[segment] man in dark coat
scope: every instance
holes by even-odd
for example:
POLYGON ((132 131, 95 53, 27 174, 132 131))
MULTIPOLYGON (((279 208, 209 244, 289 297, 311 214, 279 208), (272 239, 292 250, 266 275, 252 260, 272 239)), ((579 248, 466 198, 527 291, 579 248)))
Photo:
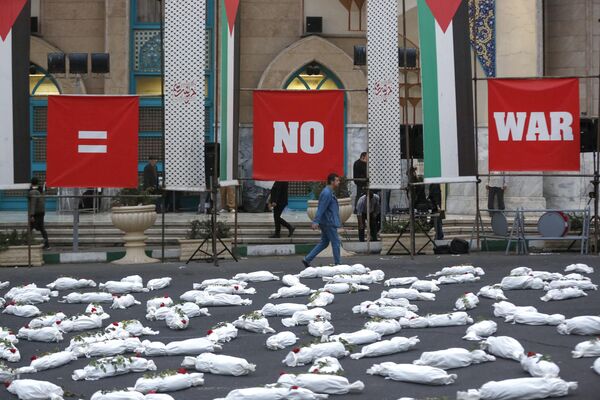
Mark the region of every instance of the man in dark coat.
POLYGON ((270 199, 270 205, 273 210, 275 229, 275 233, 269 238, 279 238, 282 225, 288 229, 289 233, 288 237, 292 236, 295 230, 296 229, 281 217, 281 216, 288 204, 288 190, 289 186, 288 182, 275 182, 271 190, 270 199))
POLYGON ((159 185, 158 173, 157 164, 157 158, 150 155, 148 164, 145 167, 143 173, 143 190, 148 190, 149 188, 151 192, 158 191, 159 185))
POLYGON ((354 203, 355 212, 356 210, 356 205, 358 200, 362 195, 366 193, 366 188, 367 184, 366 180, 367 176, 367 171, 368 153, 366 152, 362 152, 359 159, 354 162, 353 167, 353 177, 355 185, 356 185, 357 191, 354 203))
POLYGON ((46 231, 44 223, 45 211, 45 199, 40 186, 38 178, 34 177, 31 180, 31 187, 28 194, 29 200, 28 214, 29 218, 29 223, 32 230, 34 229, 39 231, 42 235, 44 243, 44 249, 50 249, 48 235, 46 231))

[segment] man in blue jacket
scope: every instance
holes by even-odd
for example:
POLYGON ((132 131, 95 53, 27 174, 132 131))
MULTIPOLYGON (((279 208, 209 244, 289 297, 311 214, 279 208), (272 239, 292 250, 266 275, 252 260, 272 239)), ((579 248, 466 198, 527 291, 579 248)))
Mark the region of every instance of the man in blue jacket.
POLYGON ((331 242, 335 265, 340 265, 340 241, 337 230, 341 226, 338 201, 335 195, 335 190, 340 186, 340 177, 334 173, 330 173, 327 178, 327 185, 322 191, 319 197, 317 213, 312 225, 313 230, 320 228, 321 232, 321 240, 313 249, 302 261, 305 267, 309 267, 311 263, 317 255, 327 248, 331 242))

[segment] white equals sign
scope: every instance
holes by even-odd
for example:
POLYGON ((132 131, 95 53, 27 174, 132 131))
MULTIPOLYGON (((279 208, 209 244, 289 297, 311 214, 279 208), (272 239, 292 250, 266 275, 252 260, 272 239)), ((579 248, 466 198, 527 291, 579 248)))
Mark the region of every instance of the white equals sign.
MULTIPOLYGON (((106 131, 78 131, 78 140, 107 140, 108 132, 106 131)), ((92 145, 78 144, 78 153, 83 154, 96 154, 107 153, 107 145, 98 145, 96 144, 92 145)))

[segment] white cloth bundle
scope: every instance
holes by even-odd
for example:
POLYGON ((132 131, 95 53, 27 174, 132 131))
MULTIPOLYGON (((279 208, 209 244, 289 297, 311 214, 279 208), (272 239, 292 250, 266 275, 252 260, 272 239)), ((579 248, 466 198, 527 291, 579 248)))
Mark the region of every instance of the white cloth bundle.
POLYGON ((307 296, 313 291, 309 287, 303 284, 299 284, 292 286, 284 286, 279 288, 277 292, 270 295, 269 299, 287 298, 303 296, 307 296))
POLYGON ((457 299, 455 303, 455 310, 470 310, 476 308, 479 303, 479 298, 474 294, 470 292, 466 292, 464 295, 457 299))
POLYGON ((151 291, 163 289, 171 285, 172 278, 168 277, 164 277, 162 278, 158 278, 149 280, 147 283, 146 288, 151 291))
POLYGON ((308 329, 308 333, 313 336, 321 338, 321 341, 327 341, 330 335, 334 334, 334 327, 329 321, 323 320, 315 320, 309 322, 307 327, 308 329))
POLYGON ((165 344, 161 342, 157 342, 143 341, 135 351, 150 357, 162 356, 189 355, 197 355, 206 352, 213 352, 222 348, 220 345, 206 338, 194 338, 181 341, 175 341, 165 344))
POLYGON ((102 283, 98 286, 100 290, 104 290, 112 294, 123 294, 143 292, 148 292, 149 290, 144 287, 142 282, 122 281, 109 281, 102 283))
POLYGON ((123 282, 138 283, 142 284, 143 282, 143 280, 141 276, 137 275, 132 275, 123 278, 119 281, 123 282))
POLYGON ((133 391, 117 390, 112 391, 98 391, 93 394, 90 400, 149 400, 147 396, 139 392, 133 391))
POLYGON ((147 394, 144 396, 144 400, 175 400, 173 397, 167 394, 155 393, 149 393, 151 394, 147 394))
POLYGON ((508 276, 503 278, 500 285, 503 290, 524 290, 531 289, 538 290, 544 288, 544 282, 542 279, 527 275, 525 276, 508 276))
MULTIPOLYGON (((64 321, 67 317, 63 312, 59 312, 57 313, 47 314, 33 319, 27 324, 29 328, 35 329, 39 328, 52 326, 56 324, 57 321, 64 321)), ((1 334, 0 337, 1 339, 1 334)))
POLYGON ((181 300, 193 302, 201 306, 207 307, 210 306, 233 306, 250 305, 252 304, 252 300, 242 298, 238 295, 220 294, 210 294, 203 291, 197 291, 193 290, 185 293, 180 298, 181 300))
POLYGON ((328 343, 313 344, 307 347, 297 348, 293 349, 285 358, 282 362, 290 367, 301 366, 311 363, 318 358, 327 356, 335 358, 339 358, 346 357, 349 353, 341 342, 326 342, 328 343))
POLYGON ((36 306, 32 305, 20 305, 14 304, 16 305, 7 305, 1 313, 14 315, 18 317, 22 317, 29 318, 37 316, 42 314, 40 310, 36 306))
POLYGON ((445 276, 460 275, 469 273, 478 276, 482 276, 486 274, 483 269, 479 267, 475 267, 470 265, 463 265, 461 266, 444 267, 441 271, 439 271, 433 274, 428 275, 428 277, 434 277, 445 276))
POLYGON ((5 299, 16 299, 20 294, 29 293, 36 293, 41 296, 56 297, 58 296, 58 292, 51 290, 47 288, 38 288, 36 284, 32 283, 24 286, 16 286, 10 289, 5 295, 5 299))
POLYGON ((364 329, 368 329, 376 332, 383 336, 390 335, 397 333, 401 330, 401 326, 398 320, 392 319, 372 319, 374 320, 367 321, 364 325, 364 329))
POLYGON ((96 287, 97 285, 93 280, 83 279, 78 279, 70 277, 62 277, 57 279, 53 282, 45 286, 52 290, 62 291, 71 290, 81 289, 91 287, 96 287))
POLYGON ((329 395, 323 394, 317 394, 307 389, 301 388, 257 387, 252 388, 236 389, 228 393, 227 397, 215 399, 213 400, 316 400, 327 399, 329 395))
POLYGON ((402 318, 410 318, 416 316, 416 314, 404 307, 398 306, 379 306, 375 305, 368 308, 367 313, 370 317, 375 318, 393 319, 402 318))
POLYGON ((161 375, 147 378, 146 377, 138 378, 134 386, 133 390, 143 393, 147 393, 152 391, 159 392, 170 392, 188 389, 189 388, 204 385, 204 373, 185 373, 182 371, 178 373, 164 374, 163 372, 161 375))
POLYGON ((59 342, 63 340, 63 336, 61 331, 56 326, 38 328, 38 329, 25 328, 25 327, 19 329, 17 336, 20 339, 24 339, 29 341, 42 342, 59 342))
POLYGON ((76 353, 69 351, 62 351, 60 352, 53 353, 40 357, 32 357, 32 362, 31 360, 30 366, 26 367, 19 368, 18 373, 35 373, 41 371, 57 368, 76 360, 78 358, 76 353))
POLYGON ((95 292, 83 293, 76 292, 66 295, 68 296, 63 296, 62 301, 70 304, 79 303, 112 303, 113 297, 111 293, 99 292, 95 292))
POLYGON ((485 286, 481 288, 477 294, 477 296, 488 298, 495 300, 507 300, 506 296, 505 296, 503 291, 499 284, 495 285, 487 286, 485 286))
POLYGON ((572 358, 593 357, 600 357, 600 339, 596 338, 590 340, 578 343, 575 347, 574 351, 572 351, 572 358))
POLYGON ((103 358, 93 361, 82 369, 75 370, 72 375, 72 379, 76 381, 81 380, 85 380, 92 381, 125 374, 133 372, 138 372, 155 371, 157 368, 154 361, 138 357, 126 357, 119 355, 120 356, 103 358))
POLYGON ((80 357, 84 356, 88 358, 95 357, 109 357, 119 355, 126 353, 134 353, 141 345, 139 338, 128 338, 126 339, 115 339, 99 342, 86 344, 72 350, 80 357))
POLYGON ((231 279, 235 280, 247 282, 257 282, 276 281, 280 280, 280 278, 268 271, 257 271, 249 273, 238 273, 231 279))
POLYGON ((484 339, 496 333, 497 329, 497 323, 493 321, 489 320, 485 320, 476 323, 468 327, 466 331, 466 335, 462 338, 469 341, 479 341, 484 339))
POLYGON ((256 288, 250 288, 233 284, 235 285, 213 285, 205 287, 203 290, 208 293, 215 294, 219 293, 232 294, 239 294, 237 295, 247 294, 251 295, 256 294, 256 288))
POLYGON ((109 334, 98 332, 91 334, 85 334, 76 336, 71 339, 69 346, 64 350, 75 352, 78 356, 82 356, 87 345, 94 343, 104 342, 109 340, 122 339, 126 339, 131 336, 124 330, 116 334, 109 334))
POLYGON ((528 373, 533 377, 551 377, 555 378, 559 376, 560 372, 560 369, 557 364, 554 363, 545 359, 544 355, 537 353, 533 353, 531 352, 526 354, 526 356, 521 359, 520 363, 524 371, 528 373))
POLYGON ((592 366, 592 368, 596 373, 600 375, 600 358, 599 358, 595 360, 592 366))
POLYGON ((485 384, 478 390, 472 389, 465 392, 457 392, 457 400, 527 400, 542 399, 552 397, 563 397, 576 390, 578 386, 576 382, 567 382, 558 378, 519 378, 500 381, 491 381, 485 384))
POLYGON ((541 300, 546 302, 549 301, 556 301, 569 299, 587 296, 587 293, 580 289, 572 287, 568 287, 563 289, 552 289, 548 291, 545 295, 540 298, 541 300))
POLYGON ((20 292, 16 294, 11 298, 12 302, 22 305, 33 305, 38 304, 45 303, 50 301, 50 296, 41 293, 37 291, 26 291, 24 292, 20 292))
POLYGON ((0 297, 0 308, 3 308, 5 306, 6 302, 6 300, 4 298, 0 297))
POLYGON ((535 271, 530 268, 524 267, 519 267, 511 270, 510 276, 529 276, 534 278, 538 278, 544 281, 550 281, 559 279, 564 278, 562 274, 556 272, 542 271, 535 271))
POLYGON ((324 307, 330 304, 334 301, 335 295, 328 291, 318 290, 312 294, 309 299, 311 301, 306 305, 309 307, 324 307))
POLYGON ((14 369, 10 368, 3 363, 0 362, 0 383, 6 383, 10 382, 14 380, 17 374, 17 373, 14 369))
POLYGON ((519 311, 514 314, 509 315, 505 318, 505 322, 509 322, 514 323, 530 325, 548 325, 555 326, 560 324, 565 321, 565 316, 561 314, 547 314, 536 312, 526 312, 519 311))
POLYGON ((531 268, 527 267, 516 267, 510 271, 509 275, 514 276, 523 276, 528 275, 533 271, 531 268))
POLYGON ((422 353, 419 359, 413 361, 413 364, 418 365, 424 365, 444 369, 443 370, 468 367, 473 364, 495 361, 497 359, 481 350, 470 351, 463 348, 450 348, 448 349, 422 353))
POLYGON ((183 330, 189 328, 189 318, 184 312, 179 309, 175 307, 170 307, 165 317, 165 321, 168 328, 174 330, 183 330))
POLYGON ((107 326, 104 331, 108 334, 112 334, 116 337, 137 337, 151 335, 158 335, 160 331, 155 331, 148 327, 144 327, 142 323, 138 320, 126 320, 118 322, 114 322, 107 326), (122 331, 126 331, 127 335, 118 334, 122 331))
POLYGON ((365 274, 371 271, 362 264, 356 264, 351 266, 349 265, 324 266, 322 267, 310 267, 303 270, 297 275, 301 278, 314 278, 331 277, 337 275, 348 275, 365 274))
POLYGON ((213 327, 207 331, 207 338, 215 342, 222 343, 228 342, 237 337, 238 330, 233 324, 221 322, 213 327))
POLYGON ((287 286, 293 286, 301 284, 301 283, 298 277, 294 275, 289 274, 285 274, 281 279, 282 284, 286 285, 287 286))
POLYGON ((586 291, 596 290, 598 289, 597 285, 593 284, 590 280, 586 280, 560 279, 562 280, 555 280, 550 282, 545 285, 544 290, 548 291, 552 289, 558 289, 575 288, 586 291))
POLYGON ((331 314, 324 309, 318 307, 303 311, 298 311, 293 314, 291 318, 283 318, 281 322, 286 327, 290 327, 300 325, 307 325, 311 321, 318 319, 331 320, 331 314))
POLYGON ((495 303, 491 306, 494 308, 494 316, 502 318, 506 318, 507 316, 512 315, 518 312, 537 312, 536 308, 532 306, 517 306, 512 303, 505 301, 500 301, 502 302, 495 303))
POLYGON ((448 275, 440 276, 436 281, 437 285, 454 284, 467 283, 478 282, 481 278, 471 273, 464 273, 466 274, 452 275, 448 275))
POLYGON ((480 342, 481 349, 497 357, 519 361, 525 356, 523 346, 514 338, 506 336, 491 336, 480 342))
POLYGON ((417 290, 421 292, 438 292, 440 289, 434 281, 422 280, 418 280, 411 285, 410 288, 413 289, 417 290))
POLYGON ((21 400, 63 400, 64 393, 62 388, 52 383, 44 381, 25 379, 19 379, 11 382, 7 387, 7 391, 15 395, 21 400))
POLYGON ((271 350, 278 350, 295 345, 298 340, 297 336, 292 332, 288 331, 284 331, 276 334, 267 338, 266 343, 266 347, 271 350))
POLYGON ((72 332, 82 331, 94 329, 101 328, 103 324, 103 320, 106 319, 104 315, 96 314, 83 314, 79 315, 76 315, 64 320, 56 322, 56 325, 60 331, 65 333, 72 332))
POLYGON ((322 357, 315 360, 309 369, 307 373, 322 374, 335 374, 337 375, 344 371, 338 359, 331 357, 322 357))
POLYGON ((417 277, 401 277, 397 278, 393 278, 389 279, 384 282, 384 286, 403 286, 410 285, 415 282, 419 280, 417 277))
POLYGON ((418 306, 411 304, 408 299, 400 297, 401 298, 381 298, 374 301, 364 301, 357 305, 352 308, 353 313, 367 314, 370 307, 377 306, 397 306, 409 309, 409 311, 418 312, 418 306))
POLYGON ((201 316, 211 316, 207 308, 202 308, 195 303, 191 302, 183 302, 185 303, 176 304, 170 308, 177 309, 181 311, 190 318, 193 318, 201 316))
POLYGON ((567 280, 586 281, 591 282, 591 279, 579 273, 569 273, 571 274, 564 275, 561 280, 567 280))
POLYGON ((3 359, 9 362, 19 362, 21 358, 19 350, 15 346, 14 344, 6 340, 0 340, 0 359, 3 359))
POLYGON ((103 316, 107 318, 111 317, 109 315, 105 313, 103 308, 100 304, 96 303, 91 303, 87 305, 85 310, 84 313, 94 314, 98 314, 103 316))
POLYGON ((269 321, 258 311, 256 311, 251 313, 242 315, 236 320, 232 323, 236 328, 241 329, 252 332, 265 334, 268 333, 275 333, 275 330, 269 326, 269 321))
POLYGON ((353 283, 328 283, 324 285, 323 290, 331 293, 336 294, 355 293, 361 291, 368 291, 370 287, 353 283))
POLYGON ((590 274, 594 273, 594 268, 587 265, 578 263, 579 264, 572 264, 566 267, 565 268, 565 272, 573 272, 590 274))
POLYGON ((568 334, 579 335, 600 335, 600 317, 596 316, 580 316, 565 320, 565 322, 557 326, 557 330, 559 334, 568 335, 568 334))
POLYGON ((342 395, 350 393, 361 393, 364 389, 364 384, 360 381, 355 381, 354 383, 350 383, 346 377, 328 374, 310 374, 300 374, 296 375, 292 374, 284 374, 280 376, 276 384, 288 388, 299 387, 313 391, 312 392, 336 395, 342 395))
POLYGON ((14 334, 10 329, 2 327, 0 327, 0 341, 6 341, 10 343, 15 344, 19 342, 18 338, 14 334))
POLYGON ((466 312, 452 312, 454 313, 440 314, 431 314, 424 317, 415 317, 410 319, 402 318, 400 319, 400 323, 403 328, 426 328, 437 327, 460 326, 474 323, 472 319, 466 312))
POLYGON ((117 295, 113 297, 113 302, 111 306, 111 309, 124 309, 137 305, 141 304, 140 302, 136 300, 134 296, 130 294, 125 294, 127 295, 117 295))
POLYGON ((408 300, 419 301, 435 301, 435 293, 422 293, 414 289, 397 288, 393 288, 388 291, 384 291, 380 294, 382 298, 387 298, 396 299, 403 298, 408 300))
POLYGON ((345 274, 335 275, 331 277, 322 277, 323 281, 331 283, 353 283, 357 284, 366 285, 374 284, 380 282, 384 279, 385 275, 383 271, 379 270, 373 270, 366 274, 357 274, 351 275, 345 274))
POLYGON ((246 287, 248 283, 240 280, 227 279, 220 278, 210 279, 204 280, 200 283, 193 283, 193 289, 200 290, 204 289, 205 287, 219 285, 238 285, 242 287, 246 287))
POLYGON ((164 307, 170 307, 174 305, 174 302, 172 298, 168 296, 163 296, 165 297, 156 297, 151 299, 146 302, 146 308, 147 312, 151 309, 156 309, 164 307))
POLYGON ((265 317, 276 317, 289 316, 293 315, 296 311, 304 311, 308 310, 308 306, 303 304, 291 303, 282 303, 278 304, 266 303, 260 311, 265 317))
POLYGON ((405 352, 415 347, 420 341, 417 336, 414 336, 409 338, 403 337, 395 337, 389 340, 380 341, 363 347, 360 353, 356 353, 349 356, 353 359, 360 359, 366 357, 377 357, 389 355, 401 352, 405 352))
POLYGON ((439 368, 409 364, 398 364, 391 362, 386 362, 379 364, 375 364, 365 372, 371 375, 380 375, 388 379, 405 382, 433 385, 448 385, 454 383, 457 377, 457 374, 449 374, 444 370, 439 368))
POLYGON ((10 286, 10 281, 0 281, 0 290, 2 290, 10 286))
POLYGON ((218 375, 241 376, 247 375, 256 370, 256 365, 249 363, 246 359, 224 355, 218 355, 210 353, 203 353, 196 357, 185 357, 181 365, 183 367, 189 369, 194 369, 200 372, 209 373, 218 375))

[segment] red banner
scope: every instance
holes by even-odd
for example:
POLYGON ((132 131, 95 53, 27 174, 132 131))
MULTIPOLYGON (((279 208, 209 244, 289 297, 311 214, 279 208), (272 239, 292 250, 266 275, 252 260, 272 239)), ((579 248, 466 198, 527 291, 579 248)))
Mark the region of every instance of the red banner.
POLYGON ((344 93, 340 91, 254 91, 254 124, 253 175, 255 180, 276 181, 323 181, 329 173, 343 174, 344 146, 344 93))
POLYGON ((51 187, 70 187, 87 188, 92 187, 131 188, 138 187, 138 148, 139 102, 136 96, 50 96, 48 100, 47 175, 47 184, 51 187))
POLYGON ((512 80, 489 80, 489 171, 580 171, 580 108, 579 83, 577 79, 556 79, 512 80))

